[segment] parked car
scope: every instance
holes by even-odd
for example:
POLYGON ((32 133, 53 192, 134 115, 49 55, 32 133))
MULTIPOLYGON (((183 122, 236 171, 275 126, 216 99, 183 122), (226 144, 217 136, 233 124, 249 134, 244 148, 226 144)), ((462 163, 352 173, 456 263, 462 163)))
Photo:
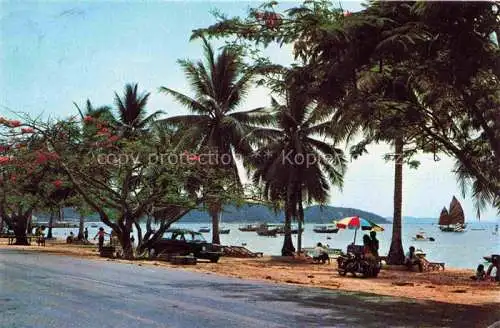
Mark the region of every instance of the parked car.
POLYGON ((156 242, 148 249, 150 258, 154 258, 160 255, 180 255, 182 256, 191 254, 198 259, 206 259, 214 263, 218 262, 219 259, 222 254, 220 246, 209 243, 206 241, 201 233, 195 231, 184 229, 169 229, 164 233, 163 237, 156 242))

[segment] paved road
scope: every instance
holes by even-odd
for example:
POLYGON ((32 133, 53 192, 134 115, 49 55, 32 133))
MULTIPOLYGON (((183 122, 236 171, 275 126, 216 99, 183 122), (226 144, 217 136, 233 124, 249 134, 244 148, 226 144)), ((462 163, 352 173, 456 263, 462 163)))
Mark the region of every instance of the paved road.
POLYGON ((445 304, 432 302, 418 302, 395 298, 262 283, 161 268, 96 261, 44 254, 20 253, 14 249, 0 250, 0 327, 18 328, 23 327, 142 327, 219 327, 434 327, 485 327, 500 319, 498 310, 445 304))

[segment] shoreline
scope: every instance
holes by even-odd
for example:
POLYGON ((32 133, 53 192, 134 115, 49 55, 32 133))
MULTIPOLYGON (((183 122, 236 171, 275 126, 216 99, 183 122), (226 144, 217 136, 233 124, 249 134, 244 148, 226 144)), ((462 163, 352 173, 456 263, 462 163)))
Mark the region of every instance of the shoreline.
POLYGON ((350 276, 342 277, 337 274, 335 259, 330 265, 312 264, 300 258, 288 258, 265 256, 261 258, 240 258, 222 257, 218 263, 200 262, 196 265, 188 266, 174 265, 168 262, 152 260, 137 260, 109 259, 100 257, 95 246, 70 245, 57 242, 47 242, 46 246, 10 246, 0 240, 0 249, 14 249, 26 252, 35 252, 76 257, 100 261, 109 261, 139 265, 190 271, 256 281, 263 281, 280 284, 290 284, 300 286, 369 293, 386 296, 402 297, 414 300, 430 300, 453 304, 482 306, 500 303, 500 285, 495 282, 483 281, 479 282, 470 280, 469 277, 474 274, 474 270, 467 270, 448 268, 444 271, 438 271, 421 273, 383 269, 380 273, 378 278, 355 278, 350 276))

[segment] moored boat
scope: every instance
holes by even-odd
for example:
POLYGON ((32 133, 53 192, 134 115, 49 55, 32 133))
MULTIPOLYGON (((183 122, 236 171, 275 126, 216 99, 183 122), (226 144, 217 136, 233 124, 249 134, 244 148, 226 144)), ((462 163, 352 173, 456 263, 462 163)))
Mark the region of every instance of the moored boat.
POLYGON ((256 231, 259 236, 271 236, 275 237, 276 236, 278 232, 278 228, 276 225, 262 224, 257 228, 257 230, 256 231))
POLYGON ((434 241, 436 240, 432 237, 427 237, 423 231, 419 231, 414 237, 411 238, 415 241, 434 241))
POLYGON ((247 225, 241 226, 237 229, 240 231, 245 232, 252 232, 257 231, 258 227, 259 226, 254 224, 251 224, 247 225))
POLYGON ((221 228, 219 232, 221 234, 228 234, 230 233, 230 229, 228 228, 221 228))
POLYGON ((340 229, 335 226, 337 225, 318 225, 313 228, 313 229, 314 232, 319 233, 337 233, 339 230, 340 229))
POLYGON ((454 195, 450 204, 449 211, 444 207, 441 212, 439 220, 439 227, 441 231, 446 232, 464 232, 466 227, 464 213, 461 205, 454 195))
POLYGON ((201 227, 198 231, 198 232, 203 233, 208 233, 210 232, 210 228, 208 227, 201 227))

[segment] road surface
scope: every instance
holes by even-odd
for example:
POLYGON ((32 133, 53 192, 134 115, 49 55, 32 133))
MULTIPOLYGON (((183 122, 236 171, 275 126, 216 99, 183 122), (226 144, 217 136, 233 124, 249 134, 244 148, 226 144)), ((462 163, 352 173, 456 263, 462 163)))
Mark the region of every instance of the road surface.
POLYGON ((371 295, 255 282, 178 270, 75 258, 70 257, 17 251, 13 249, 0 249, 0 327, 12 328, 31 327, 99 327, 181 327, 185 328, 212 327, 386 327, 486 327, 500 319, 498 311, 493 306, 484 308, 418 301, 371 295))

